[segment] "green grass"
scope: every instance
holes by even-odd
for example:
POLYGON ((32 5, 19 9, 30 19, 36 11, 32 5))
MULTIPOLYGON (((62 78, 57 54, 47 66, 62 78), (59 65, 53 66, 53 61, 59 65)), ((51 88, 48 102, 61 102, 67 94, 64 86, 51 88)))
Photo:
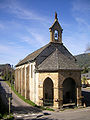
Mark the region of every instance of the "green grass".
POLYGON ((11 86, 10 82, 9 81, 5 81, 11 88, 16 95, 25 102, 33 106, 41 109, 44 110, 54 111, 55 110, 47 107, 45 107, 36 105, 35 103, 30 100, 23 98, 25 97, 20 95, 22 94, 20 94, 14 89, 14 85, 11 86))

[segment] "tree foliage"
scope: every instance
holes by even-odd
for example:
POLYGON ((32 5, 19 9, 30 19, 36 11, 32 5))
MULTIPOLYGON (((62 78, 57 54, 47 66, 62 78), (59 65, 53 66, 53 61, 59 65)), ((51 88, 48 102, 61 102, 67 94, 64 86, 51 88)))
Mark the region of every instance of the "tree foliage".
POLYGON ((90 67, 90 53, 85 53, 83 54, 82 54, 75 56, 77 60, 77 62, 81 68, 83 68, 88 67, 86 68, 90 67))
POLYGON ((5 81, 8 81, 13 84, 14 82, 14 75, 15 77, 14 73, 14 69, 12 68, 8 68, 7 66, 6 70, 5 68, 2 76, 5 81))

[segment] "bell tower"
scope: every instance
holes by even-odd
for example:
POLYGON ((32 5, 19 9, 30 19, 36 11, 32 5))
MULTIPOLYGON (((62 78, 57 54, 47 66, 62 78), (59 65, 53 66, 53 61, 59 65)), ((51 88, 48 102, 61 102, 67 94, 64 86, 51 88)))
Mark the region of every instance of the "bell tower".
POLYGON ((49 27, 50 33, 50 42, 58 43, 62 43, 62 32, 63 30, 58 21, 57 14, 55 11, 55 18, 54 22, 50 28, 49 27))

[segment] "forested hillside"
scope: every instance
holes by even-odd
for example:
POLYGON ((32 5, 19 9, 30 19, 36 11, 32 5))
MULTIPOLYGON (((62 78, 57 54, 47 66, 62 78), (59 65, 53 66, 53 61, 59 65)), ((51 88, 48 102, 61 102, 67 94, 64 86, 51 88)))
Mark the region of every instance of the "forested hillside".
POLYGON ((83 68, 84 67, 90 67, 90 53, 85 53, 83 54, 82 54, 75 56, 79 65, 79 66, 83 68))

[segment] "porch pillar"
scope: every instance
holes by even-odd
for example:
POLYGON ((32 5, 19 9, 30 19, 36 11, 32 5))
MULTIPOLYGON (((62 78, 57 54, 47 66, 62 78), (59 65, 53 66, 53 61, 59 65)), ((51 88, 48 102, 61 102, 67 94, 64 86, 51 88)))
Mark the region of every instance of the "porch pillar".
POLYGON ((17 68, 16 73, 17 74, 16 81, 16 90, 18 93, 18 70, 17 68))
POLYGON ((78 86, 77 89, 77 107, 80 106, 81 106, 81 86, 78 86))
POLYGON ((23 69, 23 95, 25 98, 25 66, 23 69))
POLYGON ((19 80, 20 82, 19 75, 19 68, 18 71, 18 82, 17 80, 18 84, 18 94, 19 92, 19 87, 20 89, 19 85, 20 87, 20 83, 19 80))
POLYGON ((21 85, 20 80, 20 68, 18 71, 18 85, 19 83, 18 90, 19 88, 18 92, 20 93, 20 83, 21 85))
POLYGON ((20 95, 21 93, 21 81, 22 83, 21 78, 21 67, 20 70, 20 95))
POLYGON ((63 105, 63 88, 62 85, 59 89, 59 95, 60 93, 59 102, 59 108, 62 109, 63 105))
POLYGON ((16 91, 17 83, 17 71, 15 69, 15 84, 14 85, 16 91))
POLYGON ((54 101, 53 99, 54 104, 54 108, 59 108, 59 100, 58 95, 59 91, 58 93, 58 87, 54 87, 54 101))
POLYGON ((30 95, 29 84, 29 66, 27 66, 26 69, 26 99, 30 99, 30 95))
POLYGON ((21 68, 21 94, 23 97, 23 74, 22 69, 24 68, 21 68))
POLYGON ((43 106, 43 85, 40 85, 38 86, 39 90, 39 101, 38 105, 43 106))

